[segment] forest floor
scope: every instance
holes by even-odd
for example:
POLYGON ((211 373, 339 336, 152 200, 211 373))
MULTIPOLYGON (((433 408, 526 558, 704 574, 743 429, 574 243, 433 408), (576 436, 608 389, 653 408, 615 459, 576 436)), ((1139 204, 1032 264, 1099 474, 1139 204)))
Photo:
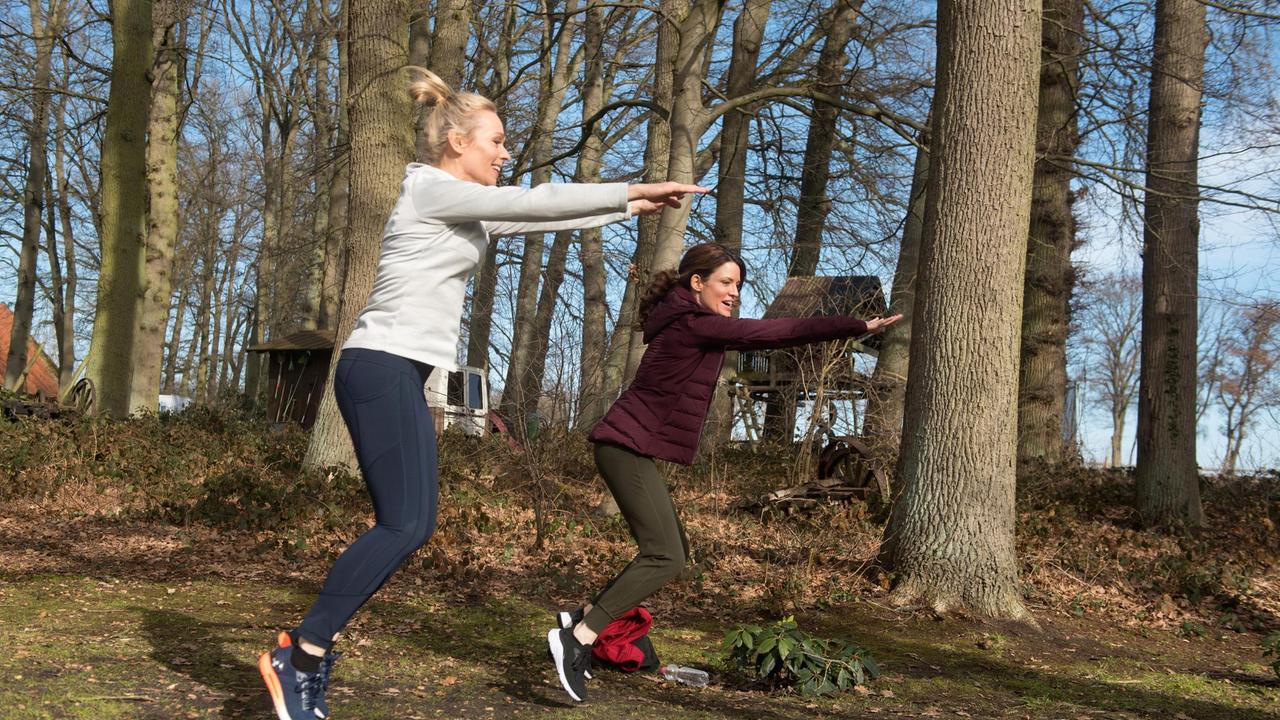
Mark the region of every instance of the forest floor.
MULTIPOLYGON (((1078 470, 1025 481, 1019 486, 1019 549, 1025 597, 1039 628, 888 606, 887 579, 872 563, 881 527, 858 503, 822 505, 792 515, 745 511, 736 500, 784 483, 777 466, 762 458, 749 478, 728 472, 742 457, 670 475, 697 560, 682 578, 652 599, 654 642, 661 660, 707 669, 713 684, 702 690, 666 682, 657 675, 599 671, 582 706, 568 701, 544 653, 553 611, 577 603, 625 563, 633 549, 622 521, 593 514, 602 492, 580 453, 534 483, 516 465, 446 474, 439 532, 359 614, 342 639, 330 702, 335 718, 1059 718, 1280 719, 1280 682, 1259 645, 1280 628, 1280 477, 1206 481, 1209 528, 1180 536, 1136 529, 1126 505, 1132 486, 1125 474, 1078 470), (771 622, 788 614, 815 636, 847 639, 868 649, 884 674, 851 691, 819 699, 756 686, 727 670, 720 642, 734 624, 771 622)), ((70 460, 57 471, 72 480, 36 483, 32 444, 50 432, 22 436, 0 430, 0 467, 10 467, 10 485, 27 489, 0 502, 0 718, 153 718, 272 717, 256 668, 256 656, 304 613, 332 556, 364 527, 357 483, 328 476, 333 493, 313 492, 316 507, 283 523, 244 520, 282 511, 294 485, 282 484, 276 459, 230 452, 229 466, 257 463, 251 473, 203 472, 195 461, 182 466, 217 495, 150 491, 146 502, 132 500, 129 468, 99 428, 92 474, 70 460), (280 492, 254 495, 261 484, 280 492)), ((459 450, 445 448, 443 467, 461 467, 459 450)))

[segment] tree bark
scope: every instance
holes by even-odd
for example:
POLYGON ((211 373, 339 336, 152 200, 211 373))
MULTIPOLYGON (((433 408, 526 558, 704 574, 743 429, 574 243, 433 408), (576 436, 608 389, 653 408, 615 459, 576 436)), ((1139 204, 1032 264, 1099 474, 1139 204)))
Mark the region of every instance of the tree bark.
POLYGON ((922 239, 929 170, 929 137, 926 131, 919 138, 901 243, 891 291, 888 315, 901 314, 903 318, 883 332, 864 412, 863 434, 877 458, 888 468, 893 466, 899 451, 902 432, 913 320, 917 285, 919 255, 922 239))
POLYGON ((184 39, 181 35, 179 25, 184 8, 181 0, 161 0, 155 5, 153 37, 152 98, 149 116, 146 152, 148 199, 148 229, 145 248, 144 286, 138 298, 138 323, 129 408, 131 413, 157 410, 161 383, 164 341, 170 311, 173 255, 178 233, 178 139, 181 124, 180 85, 184 39))
POLYGON ((463 86, 467 56, 466 50, 470 35, 472 0, 439 0, 434 19, 435 27, 431 37, 427 66, 451 87, 457 89, 463 86))
MULTIPOLYGON (((634 326, 640 296, 655 269, 652 264, 660 216, 650 215, 639 218, 637 229, 637 241, 631 265, 632 272, 628 274, 603 376, 606 396, 612 398, 634 375, 640 358, 642 333, 635 331, 634 326)), ((679 40, 675 20, 687 10, 687 0, 662 0, 659 11, 654 72, 653 101, 661 107, 670 108, 674 97, 677 54, 679 40)), ((660 182, 667 179, 671 137, 669 118, 663 118, 651 112, 647 126, 644 160, 645 182, 660 182)))
POLYGON ((110 416, 125 417, 130 409, 132 368, 137 340, 137 298, 141 288, 145 226, 146 176, 145 144, 150 92, 148 73, 152 64, 152 2, 148 0, 111 0, 113 47, 111 85, 108 99, 101 162, 101 235, 102 255, 92 339, 85 373, 96 385, 98 411, 110 416))
POLYGON ((1053 158, 1072 157, 1079 143, 1076 97, 1078 90, 1078 61, 1083 30, 1083 0, 1046 0, 1043 19, 1039 103, 1036 132, 1037 156, 1032 191, 1032 212, 1027 247, 1027 265, 1024 289, 1019 396, 1018 457, 1020 464, 1036 460, 1055 464, 1064 459, 1067 449, 1063 433, 1063 416, 1067 382, 1066 343, 1075 275, 1070 256, 1075 244, 1076 224, 1073 212, 1074 197, 1070 187, 1072 168, 1053 158))
POLYGON ((395 202, 405 166, 414 156, 414 125, 404 75, 396 71, 406 63, 409 8, 405 0, 373 0, 348 4, 346 27, 349 33, 350 106, 349 113, 351 139, 349 225, 346 251, 348 259, 333 355, 323 397, 304 462, 307 467, 355 466, 354 451, 331 389, 340 348, 349 335, 373 285, 386 214, 395 202))
POLYGON ((898 604, 927 604, 940 612, 964 608, 982 615, 1032 620, 1020 597, 1014 536, 1016 385, 1026 228, 1029 221, 1041 4, 1036 0, 965 3, 948 0, 939 4, 937 82, 925 222, 907 391, 907 415, 911 430, 905 434, 897 471, 896 495, 882 550, 882 560, 896 574, 891 599, 898 604))
POLYGON ((1154 59, 1149 102, 1143 264, 1143 309, 1137 440, 1137 511, 1147 525, 1204 525, 1198 484, 1195 417, 1198 251, 1198 205, 1197 166, 1201 97, 1207 36, 1204 5, 1196 0, 1158 0, 1156 4, 1154 59))

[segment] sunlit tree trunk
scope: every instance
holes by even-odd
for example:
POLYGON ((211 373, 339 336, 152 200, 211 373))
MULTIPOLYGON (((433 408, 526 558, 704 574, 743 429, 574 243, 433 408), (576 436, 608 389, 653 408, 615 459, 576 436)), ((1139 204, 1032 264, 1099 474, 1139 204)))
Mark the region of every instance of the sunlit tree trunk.
POLYGON ((130 412, 156 410, 161 383, 164 342, 170 309, 173 255, 178 233, 178 139, 181 121, 180 101, 184 38, 180 30, 181 13, 185 12, 185 3, 180 0, 159 0, 154 9, 152 92, 146 151, 148 190, 148 230, 146 238, 144 288, 138 299, 138 324, 131 388, 130 412))
POLYGON ((111 81, 101 153, 101 237, 102 255, 92 339, 86 362, 86 374, 96 385, 98 411, 121 418, 129 413, 137 323, 137 298, 140 293, 145 232, 146 170, 145 143, 150 92, 149 72, 152 65, 152 2, 148 0, 111 0, 113 47, 111 81))
POLYGON ((907 393, 907 425, 897 471, 893 508, 882 548, 882 560, 895 576, 890 598, 897 604, 926 604, 941 612, 962 609, 989 616, 1031 619, 1021 600, 1014 537, 1015 452, 1018 355, 1026 229, 1030 213, 1040 21, 1039 0, 998 0, 977 4, 946 0, 939 4, 937 76, 924 233, 921 251, 907 393))
MULTIPOLYGON (((398 71, 407 61, 408 4, 402 0, 372 0, 347 6, 350 99, 349 116, 351 138, 349 228, 347 239, 347 270, 344 281, 335 348, 325 387, 331 388, 340 348, 354 327, 374 282, 385 216, 395 202, 406 163, 412 159, 414 125, 404 75, 398 71)), ((343 464, 355 468, 354 452, 331 389, 324 394, 304 461, 309 468, 343 464)))

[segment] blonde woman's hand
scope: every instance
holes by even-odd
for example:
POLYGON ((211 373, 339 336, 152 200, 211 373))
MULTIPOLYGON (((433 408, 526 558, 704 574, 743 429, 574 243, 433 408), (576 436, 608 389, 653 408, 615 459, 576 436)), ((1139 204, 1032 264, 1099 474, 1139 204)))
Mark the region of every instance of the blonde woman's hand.
POLYGON ((636 184, 628 185, 628 201, 644 201, 654 204, 654 209, 649 210, 647 205, 642 209, 641 214, 655 212, 663 206, 679 207, 685 195, 706 193, 710 190, 702 186, 672 182, 636 184))
POLYGON ((868 334, 875 333, 897 322, 903 317, 900 313, 892 316, 881 318, 873 318, 866 321, 867 329, 868 334))

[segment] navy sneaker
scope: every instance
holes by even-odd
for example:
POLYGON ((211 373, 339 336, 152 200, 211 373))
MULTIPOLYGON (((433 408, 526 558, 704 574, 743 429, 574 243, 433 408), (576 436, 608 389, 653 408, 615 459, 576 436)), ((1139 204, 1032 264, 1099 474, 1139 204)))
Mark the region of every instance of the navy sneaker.
POLYGON ((578 642, 571 630, 561 628, 548 630, 548 647, 562 686, 574 701, 581 702, 586 700, 587 694, 584 674, 590 663, 591 648, 578 642))
POLYGON ((293 649, 278 647, 268 652, 264 652, 259 659, 259 669, 271 698, 278 720, 316 720, 316 700, 321 694, 321 674, 297 671, 291 664, 289 656, 293 649))
MULTIPOLYGON (((569 630, 571 631, 584 617, 584 609, 580 607, 572 611, 559 611, 557 614, 557 621, 560 628, 569 630)), ((593 679, 591 668, 594 662, 594 657, 589 657, 587 669, 583 672, 585 679, 589 680, 593 679)))
MULTIPOLYGON (((320 684, 319 691, 315 700, 315 716, 321 720, 327 719, 330 715, 326 700, 326 692, 329 685, 330 677, 333 666, 340 657, 342 653, 329 652, 324 655, 319 666, 320 684)), ((290 648, 293 644, 293 637, 287 632, 281 631, 278 636, 278 648, 290 648)))

